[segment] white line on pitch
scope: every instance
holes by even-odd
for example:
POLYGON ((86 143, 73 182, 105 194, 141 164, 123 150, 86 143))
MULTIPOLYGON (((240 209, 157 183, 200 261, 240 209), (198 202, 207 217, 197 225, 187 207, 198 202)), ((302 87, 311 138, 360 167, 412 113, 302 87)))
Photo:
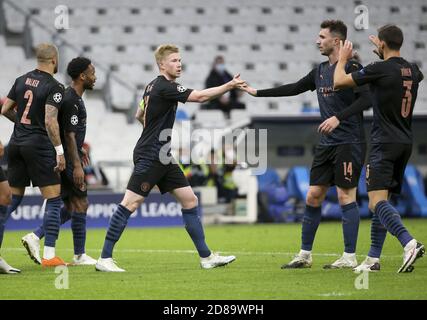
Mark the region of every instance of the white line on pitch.
MULTIPOLYGON (((194 254, 198 252, 195 250, 181 250, 159 249, 115 249, 114 252, 125 253, 175 253, 194 254)), ((224 254, 247 255, 256 255, 260 256, 267 255, 265 256, 275 255, 279 255, 292 256, 296 254, 295 252, 266 252, 234 251, 215 251, 224 254)), ((312 253, 313 256, 336 257, 341 256, 341 254, 331 253, 312 253)), ((2 251, 27 251, 23 248, 2 248, 2 251)), ((381 258, 401 258, 401 255, 382 255, 381 258)), ((86 251, 91 252, 100 252, 102 249, 86 249, 86 251)), ((70 248, 65 249, 57 249, 60 251, 74 251, 70 248)), ((365 257, 365 255, 356 255, 360 257, 365 257)))

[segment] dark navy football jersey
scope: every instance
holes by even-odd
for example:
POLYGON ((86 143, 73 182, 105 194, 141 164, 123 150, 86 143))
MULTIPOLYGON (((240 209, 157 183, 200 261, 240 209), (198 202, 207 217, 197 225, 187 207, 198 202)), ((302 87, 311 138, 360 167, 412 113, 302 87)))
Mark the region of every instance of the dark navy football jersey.
POLYGON ((8 98, 16 102, 17 108, 17 117, 15 121, 14 131, 11 137, 10 142, 17 145, 37 145, 47 143, 51 143, 46 130, 45 123, 45 106, 48 104, 60 109, 62 104, 64 92, 64 86, 56 80, 49 73, 36 69, 16 79, 14 84, 9 93, 8 98))
MULTIPOLYGON (((349 89, 334 91, 333 77, 335 72, 336 64, 330 65, 327 61, 322 63, 310 73, 315 87, 317 91, 320 112, 322 121, 339 113, 352 104, 357 98, 355 93, 361 90, 367 90, 367 88, 349 89)), ((353 143, 365 143, 365 136, 363 126, 363 115, 362 113, 352 116, 347 119, 342 121, 338 127, 329 135, 322 135, 320 141, 320 145, 333 145, 353 143)), ((363 68, 357 61, 349 61, 346 65, 346 72, 349 73, 363 68)))
POLYGON ((60 121, 61 138, 63 142, 64 147, 67 160, 70 158, 67 153, 66 144, 64 138, 64 132, 74 132, 77 148, 79 152, 79 156, 82 157, 81 149, 82 149, 86 134, 86 123, 87 117, 86 108, 83 99, 76 92, 72 87, 69 87, 65 90, 63 103, 59 117, 60 121))
POLYGON ((143 131, 138 141, 134 150, 134 162, 141 160, 155 160, 160 161, 163 157, 169 157, 170 149, 171 131, 173 127, 175 119, 177 106, 178 102, 185 103, 193 90, 186 88, 178 83, 166 79, 164 76, 160 75, 148 84, 144 92, 142 104, 143 108, 143 131))
POLYGON ((370 64, 358 71, 352 73, 352 77, 357 85, 370 84, 373 102, 374 119, 371 134, 371 139, 373 143, 395 143, 412 144, 412 134, 411 125, 413 109, 417 96, 418 87, 423 78, 423 75, 417 66, 408 62, 404 59, 400 57, 392 57, 385 61, 377 62, 370 64))

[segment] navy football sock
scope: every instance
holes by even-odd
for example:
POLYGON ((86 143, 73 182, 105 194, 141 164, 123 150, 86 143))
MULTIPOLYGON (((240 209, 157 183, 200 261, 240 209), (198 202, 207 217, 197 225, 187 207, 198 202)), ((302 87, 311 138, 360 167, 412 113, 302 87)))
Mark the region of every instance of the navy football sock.
POLYGON ((111 258, 114 246, 119 239, 121 235, 127 224, 127 222, 132 212, 122 205, 119 205, 111 218, 109 226, 107 232, 103 248, 101 255, 101 258, 111 258))
POLYGON ((387 229, 382 225, 379 217, 378 214, 373 213, 371 212, 372 216, 371 225, 371 243, 370 250, 368 254, 369 257, 377 258, 381 258, 380 257, 387 233, 387 229))
MULTIPOLYGON (((61 209, 60 214, 60 224, 62 225, 71 219, 71 213, 67 210, 65 206, 64 205, 61 209)), ((37 229, 33 231, 34 234, 40 239, 42 239, 44 237, 45 233, 44 228, 42 223, 37 229)))
POLYGON ((21 202, 22 202, 23 196, 13 195, 12 196, 12 200, 10 205, 6 207, 7 206, 0 206, 0 248, 2 243, 4 234, 5 225, 10 216, 12 212, 14 212, 21 202))
POLYGON ((304 214, 302 225, 302 243, 301 248, 302 250, 311 251, 313 244, 316 232, 318 228, 321 218, 321 207, 314 207, 307 205, 304 214))
POLYGON ((342 218, 343 238, 344 236, 345 252, 348 253, 355 253, 358 235, 360 217, 359 216, 359 211, 356 201, 346 205, 341 206, 342 212, 343 213, 342 218))
POLYGON ((5 224, 6 223, 8 219, 7 212, 7 207, 5 206, 0 205, 0 249, 2 244, 4 234, 5 224))
POLYGON ((198 215, 198 207, 195 207, 191 209, 182 209, 182 215, 185 225, 185 227, 193 242, 201 258, 205 258, 210 256, 211 252, 208 247, 205 241, 205 237, 203 228, 202 224, 198 215))
POLYGON ((80 255, 84 253, 85 253, 86 230, 86 213, 81 213, 73 212, 71 220, 71 225, 73 236, 74 250, 74 254, 76 255, 80 255))
POLYGON ((382 224, 391 234, 397 237, 403 247, 405 247, 407 243, 413 239, 413 238, 409 233, 402 223, 400 216, 396 209, 387 201, 383 200, 383 201, 378 202, 375 208, 375 212, 379 217, 382 224))
POLYGON ((46 234, 45 241, 44 245, 50 247, 55 247, 55 244, 58 237, 60 226, 60 214, 61 206, 62 202, 60 196, 55 198, 49 199, 47 200, 45 216, 44 217, 44 229, 46 234))

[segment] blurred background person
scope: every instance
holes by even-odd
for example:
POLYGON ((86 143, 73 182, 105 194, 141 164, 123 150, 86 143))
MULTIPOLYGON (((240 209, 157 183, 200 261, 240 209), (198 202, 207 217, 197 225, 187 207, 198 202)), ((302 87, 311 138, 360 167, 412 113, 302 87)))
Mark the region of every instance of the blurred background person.
MULTIPOLYGON (((202 109, 218 109, 223 111, 226 118, 229 119, 230 117, 230 111, 233 109, 245 109, 245 104, 239 101, 241 95, 241 91, 234 89, 216 99, 211 100, 209 103, 202 106, 202 109)), ((216 56, 213 63, 212 68, 208 76, 205 81, 205 87, 208 88, 219 86, 224 84, 233 79, 233 76, 226 70, 225 61, 223 56, 216 56)))

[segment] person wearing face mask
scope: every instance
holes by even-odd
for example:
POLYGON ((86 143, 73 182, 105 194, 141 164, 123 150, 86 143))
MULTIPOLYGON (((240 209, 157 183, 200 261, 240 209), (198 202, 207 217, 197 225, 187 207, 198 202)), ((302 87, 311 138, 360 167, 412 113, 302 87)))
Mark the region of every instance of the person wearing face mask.
MULTIPOLYGON (((230 111, 233 109, 245 109, 245 105, 238 101, 240 96, 240 91, 235 89, 217 98, 212 100, 207 104, 201 107, 204 109, 218 109, 223 111, 226 118, 230 118, 230 111)), ((225 61, 223 56, 217 56, 214 60, 212 68, 205 82, 205 87, 208 88, 219 86, 230 81, 233 77, 226 69, 225 61)))

